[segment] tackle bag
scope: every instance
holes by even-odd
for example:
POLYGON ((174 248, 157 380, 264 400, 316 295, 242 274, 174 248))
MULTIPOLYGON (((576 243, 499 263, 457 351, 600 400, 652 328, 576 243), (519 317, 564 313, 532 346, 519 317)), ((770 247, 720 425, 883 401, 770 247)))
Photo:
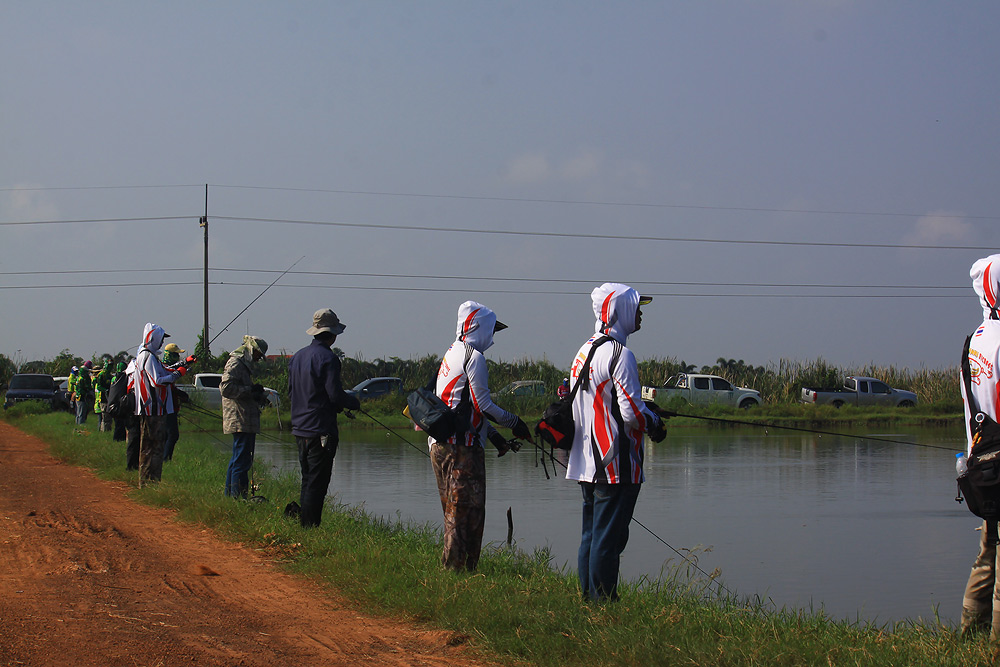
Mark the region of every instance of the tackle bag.
POLYGON ((963 498, 971 512, 987 522, 987 542, 992 545, 1000 544, 1000 476, 1000 425, 991 417, 978 409, 971 388, 971 371, 968 358, 971 335, 966 341, 962 362, 962 377, 971 418, 969 423, 972 440, 971 454, 967 462, 967 470, 957 478, 958 494, 956 500, 961 503, 963 498))
POLYGON ((557 449, 571 450, 575 434, 575 427, 572 408, 573 400, 581 384, 586 388, 589 384, 589 371, 591 362, 597 347, 611 339, 606 336, 599 339, 593 343, 580 373, 569 394, 563 398, 549 405, 544 411, 541 420, 535 425, 535 433, 545 442, 557 449))
MULTIPOLYGON (((456 436, 456 443, 468 429, 471 422, 471 403, 468 399, 469 389, 468 378, 457 408, 451 409, 435 392, 436 379, 432 377, 426 386, 416 389, 407 396, 407 405, 406 414, 414 423, 440 444, 456 436)), ((471 348, 467 348, 463 372, 467 373, 467 367, 471 354, 471 348)))

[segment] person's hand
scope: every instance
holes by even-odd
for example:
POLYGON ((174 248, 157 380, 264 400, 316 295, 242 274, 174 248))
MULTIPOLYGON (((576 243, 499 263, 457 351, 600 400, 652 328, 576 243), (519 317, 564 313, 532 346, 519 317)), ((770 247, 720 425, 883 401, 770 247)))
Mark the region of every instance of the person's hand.
POLYGON ((498 432, 494 430, 491 430, 488 436, 488 438, 498 452, 497 456, 501 457, 511 449, 506 439, 498 432))
POLYGON ((512 433, 514 437, 523 440, 533 443, 535 442, 527 425, 518 417, 516 422, 512 429, 512 433))
POLYGON ((178 367, 176 371, 181 377, 185 376, 188 371, 187 367, 182 365, 182 366, 178 367))
POLYGON ((197 361, 197 357, 193 355, 189 355, 185 360, 184 364, 188 365, 195 364, 197 361))
POLYGON ((662 442, 666 436, 666 428, 659 416, 654 414, 649 419, 646 431, 652 442, 657 443, 662 442))

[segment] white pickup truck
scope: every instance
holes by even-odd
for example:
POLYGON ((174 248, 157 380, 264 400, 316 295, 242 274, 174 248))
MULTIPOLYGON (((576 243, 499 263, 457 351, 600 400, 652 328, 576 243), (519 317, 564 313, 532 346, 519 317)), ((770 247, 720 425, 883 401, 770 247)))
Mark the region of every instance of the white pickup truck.
POLYGON ((801 390, 800 402, 810 404, 828 404, 838 408, 844 405, 888 405, 898 407, 914 407, 917 402, 917 395, 913 392, 891 388, 885 383, 874 378, 857 376, 847 376, 844 381, 844 386, 840 388, 827 388, 815 389, 804 387, 801 390))
POLYGON ((724 378, 714 375, 681 373, 668 379, 662 387, 654 387, 642 386, 642 399, 655 401, 658 397, 668 399, 679 396, 691 404, 717 404, 733 406, 745 409, 762 404, 761 395, 757 390, 735 386, 724 378))
MULTIPOLYGON (((217 373, 196 373, 193 379, 194 385, 185 385, 177 384, 178 388, 187 393, 192 399, 209 408, 221 408, 222 399, 220 387, 222 375, 217 373)), ((271 406, 279 406, 280 399, 277 390, 265 387, 265 393, 271 406)))

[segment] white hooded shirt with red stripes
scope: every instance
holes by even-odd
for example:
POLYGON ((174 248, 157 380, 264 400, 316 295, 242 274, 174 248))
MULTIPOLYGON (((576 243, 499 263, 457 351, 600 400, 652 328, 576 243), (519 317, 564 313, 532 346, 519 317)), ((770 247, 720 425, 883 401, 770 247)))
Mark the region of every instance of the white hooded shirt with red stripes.
POLYGON ((170 398, 170 385, 182 376, 184 372, 167 370, 156 356, 162 346, 165 332, 159 325, 148 323, 144 326, 143 341, 139 348, 131 378, 136 397, 136 415, 159 415, 170 414, 174 412, 173 402, 170 398))
MULTIPOLYGON (((492 346, 497 317, 488 307, 473 301, 467 301, 459 307, 456 341, 450 346, 439 367, 435 392, 451 408, 457 408, 468 385, 472 405, 471 428, 465 435, 464 444, 468 446, 483 446, 487 436, 487 414, 503 427, 512 428, 518 421, 518 417, 493 403, 488 385, 488 367, 483 353, 492 346)), ((432 438, 428 438, 429 445, 435 442, 432 438)), ((455 443, 454 436, 448 442, 455 443)))
POLYGON ((594 342, 607 335, 611 340, 597 347, 591 362, 588 387, 578 389, 573 402, 573 414, 576 427, 566 475, 566 479, 595 483, 643 483, 644 434, 650 419, 656 419, 641 400, 641 387, 635 355, 625 346, 628 335, 635 331, 636 314, 639 307, 639 294, 633 289, 620 283, 606 283, 591 292, 596 319, 596 333, 581 347, 573 361, 570 382, 571 387, 576 384, 594 342))
MULTIPOLYGON (((975 261, 970 271, 974 289, 982 306, 984 318, 982 323, 972 335, 968 356, 971 373, 971 387, 976 406, 996 421, 1000 412, 1000 381, 997 368, 1000 363, 1000 315, 998 311, 998 296, 1000 292, 1000 253, 975 261)), ((964 400, 967 441, 967 454, 971 455, 971 431, 969 423, 971 416, 968 401, 964 400)), ((962 396, 966 399, 965 383, 961 381, 962 396)))

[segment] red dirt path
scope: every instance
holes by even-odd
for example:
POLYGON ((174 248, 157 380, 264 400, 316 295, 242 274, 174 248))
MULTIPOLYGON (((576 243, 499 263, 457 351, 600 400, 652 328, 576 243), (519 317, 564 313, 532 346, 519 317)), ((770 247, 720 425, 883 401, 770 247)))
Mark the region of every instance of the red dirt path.
POLYGON ((173 521, 172 512, 140 505, 126 498, 127 485, 99 480, 92 472, 61 463, 48 454, 44 443, 0 421, 0 665, 117 666, 228 665, 295 667, 317 665, 410 665, 448 667, 471 665, 460 638, 443 631, 424 631, 402 622, 367 616, 311 583, 283 573, 257 551, 219 540, 210 531, 173 521))

